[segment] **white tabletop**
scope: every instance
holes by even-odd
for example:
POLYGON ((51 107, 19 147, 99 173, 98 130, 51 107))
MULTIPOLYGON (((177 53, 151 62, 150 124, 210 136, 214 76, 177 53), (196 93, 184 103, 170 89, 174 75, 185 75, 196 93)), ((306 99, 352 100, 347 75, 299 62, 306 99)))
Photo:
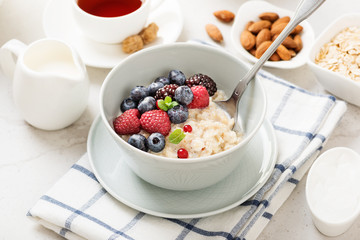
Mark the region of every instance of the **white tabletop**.
MULTIPOLYGON (((99 112, 98 103, 98 96, 101 85, 109 69, 88 68, 91 84, 90 95, 87 109, 78 121, 69 127, 58 131, 44 131, 31 127, 24 121, 14 105, 12 97, 12 81, 0 74, 0 234, 0 239, 37 239, 62 239, 58 235, 33 222, 25 216, 27 212, 35 203, 86 151, 86 141, 90 125, 99 112)), ((258 240, 273 239, 313 239, 358 239, 360 232, 360 219, 344 234, 336 238, 328 238, 319 233, 313 225, 309 211, 306 205, 304 192, 306 175, 285 203, 275 215, 260 236, 258 240)), ((4 0, 0 10, 0 46, 12 38, 18 39, 26 43, 45 37, 42 27, 42 15, 45 5, 50 0, 4 0)), ((226 9, 236 12, 239 7, 246 0, 179 0, 185 19, 184 28, 178 41, 186 41, 190 39, 201 39, 210 41, 204 29, 205 24, 216 22, 211 13, 217 10, 226 9)), ((360 153, 360 139, 359 132, 360 108, 348 104, 348 110, 340 124, 327 143, 324 150, 338 146, 348 147, 360 153)), ((359 11, 360 7, 360 0, 328 0, 322 7, 309 18, 316 35, 334 19, 344 13, 359 11)), ((324 92, 309 67, 305 66, 294 70, 286 71, 271 69, 267 70, 304 88, 316 92, 324 92)), ((222 29, 225 40, 223 46, 230 50, 234 50, 230 43, 230 25, 223 24, 222 29)), ((293 10, 298 1, 280 0, 268 0, 272 3, 293 10)))

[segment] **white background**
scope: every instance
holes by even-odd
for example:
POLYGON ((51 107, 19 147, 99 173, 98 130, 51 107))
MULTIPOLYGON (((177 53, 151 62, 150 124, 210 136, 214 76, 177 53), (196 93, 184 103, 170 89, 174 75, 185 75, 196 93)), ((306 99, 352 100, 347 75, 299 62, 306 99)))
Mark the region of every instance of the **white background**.
MULTIPOLYGON (((12 98, 12 82, 0 74, 0 227, 0 239, 34 239, 38 240, 51 239, 62 239, 58 235, 38 225, 26 217, 26 213, 34 204, 86 151, 86 141, 89 128, 92 122, 98 113, 98 94, 102 83, 109 69, 88 68, 91 84, 91 91, 87 110, 75 124, 63 130, 51 132, 42 131, 34 128, 24 122, 15 107, 12 98)), ((359 239, 360 231, 360 219, 354 224, 348 232, 336 238, 328 238, 320 234, 312 223, 310 214, 306 204, 304 191, 306 175, 289 198, 272 219, 258 239, 263 240, 275 240, 292 239, 297 240, 310 239, 314 240, 323 239, 339 239, 344 240, 359 239)), ((27 43, 45 37, 42 28, 42 13, 48 0, 4 0, 0 10, 0 45, 11 39, 15 38, 27 43)), ((233 48, 230 43, 230 24, 218 24, 212 15, 215 10, 226 9, 236 12, 244 0, 179 0, 185 19, 184 28, 178 41, 185 41, 196 38, 211 41, 205 33, 204 26, 208 23, 216 23, 220 26, 224 36, 224 42, 223 46, 231 51, 233 48)), ((360 138, 359 134, 360 108, 348 104, 348 110, 339 126, 332 135, 324 150, 337 146, 347 146, 360 153, 360 138)), ((313 26, 316 36, 333 20, 344 13, 360 11, 360 0, 327 0, 320 9, 309 18, 309 22, 313 26)), ((266 69, 273 73, 309 90, 316 92, 323 92, 322 88, 317 82, 307 65, 297 69, 289 71, 266 69)), ((274 4, 294 11, 298 1, 292 0, 268 0, 274 4)))

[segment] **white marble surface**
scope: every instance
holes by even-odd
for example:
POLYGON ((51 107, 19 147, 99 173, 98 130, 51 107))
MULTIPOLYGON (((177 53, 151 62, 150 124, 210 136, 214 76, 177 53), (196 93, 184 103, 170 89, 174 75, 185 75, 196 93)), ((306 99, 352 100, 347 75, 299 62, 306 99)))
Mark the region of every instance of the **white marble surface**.
MULTIPOLYGON (((32 127, 25 123, 14 105, 12 98, 12 81, 6 78, 0 73, 0 222, 0 239, 35 239, 39 240, 48 239, 62 239, 58 235, 36 224, 26 217, 27 212, 34 204, 86 151, 86 141, 89 128, 93 120, 98 115, 98 96, 101 85, 109 69, 88 68, 91 83, 90 96, 87 109, 78 121, 66 129, 50 132, 39 130, 32 127)), ((360 219, 354 224, 348 232, 336 238, 328 238, 319 233, 312 223, 310 214, 306 205, 304 192, 306 176, 298 185, 290 197, 280 209, 259 237, 258 240, 273 239, 279 240, 290 239, 311 239, 315 240, 324 239, 359 239, 360 231, 360 219)), ((0 45, 13 38, 29 43, 45 36, 42 29, 42 13, 46 4, 50 0, 4 0, 0 10, 0 45)), ((222 29, 225 41, 222 46, 230 50, 234 50, 230 43, 230 24, 219 24, 212 15, 213 10, 228 9, 236 12, 238 8, 245 0, 196 0, 179 0, 185 19, 184 29, 178 41, 184 41, 195 38, 209 40, 204 30, 204 25, 208 23, 215 23, 222 29)), ((359 132, 360 108, 349 105, 348 110, 340 124, 329 140, 324 150, 338 146, 349 147, 360 153, 360 139, 359 132)), ((331 21, 341 14, 360 10, 360 0, 328 0, 309 20, 313 27, 316 35, 331 21)), ((323 92, 322 88, 318 83, 308 67, 304 66, 295 70, 287 71, 267 69, 273 73, 309 90, 316 92, 323 92)), ((298 1, 278 0, 268 0, 272 3, 293 10, 298 1)))

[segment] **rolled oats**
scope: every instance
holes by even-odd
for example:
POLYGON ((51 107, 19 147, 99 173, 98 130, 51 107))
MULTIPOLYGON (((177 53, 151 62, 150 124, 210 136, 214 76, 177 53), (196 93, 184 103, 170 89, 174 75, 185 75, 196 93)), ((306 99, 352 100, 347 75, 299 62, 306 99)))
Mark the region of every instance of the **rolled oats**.
POLYGON ((322 67, 341 74, 345 76, 350 78, 355 81, 360 81, 360 27, 348 27, 343 30, 333 38, 330 42, 325 44, 320 50, 315 59, 315 63, 322 67))

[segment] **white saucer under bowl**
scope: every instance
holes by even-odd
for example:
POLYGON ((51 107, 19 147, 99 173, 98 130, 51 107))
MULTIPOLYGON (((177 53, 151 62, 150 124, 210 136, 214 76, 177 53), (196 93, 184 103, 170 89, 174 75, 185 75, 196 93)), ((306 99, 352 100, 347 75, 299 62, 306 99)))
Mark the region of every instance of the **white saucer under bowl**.
MULTIPOLYGON (((123 52, 120 44, 105 44, 94 41, 85 37, 77 26, 72 15, 71 2, 73 0, 51 0, 46 7, 43 16, 43 28, 46 36, 52 38, 60 39, 71 44, 76 48, 85 64, 89 66, 103 68, 112 68, 129 55, 123 52)), ((150 14, 147 24, 154 22, 159 26, 158 37, 154 42, 145 46, 146 47, 161 44, 175 42, 181 33, 183 25, 183 17, 177 0, 165 0, 154 10, 150 14)))
POLYGON ((256 193, 264 184, 270 176, 274 167, 277 156, 277 147, 274 130, 268 120, 265 120, 263 125, 255 137, 248 145, 242 164, 229 176, 220 182, 214 185, 203 189, 190 191, 176 191, 160 188, 145 181, 132 172, 123 159, 132 157, 119 148, 110 135, 102 122, 99 116, 93 123, 89 133, 87 145, 90 163, 98 180, 105 189, 115 198, 126 205, 142 212, 152 215, 169 218, 195 218, 208 216, 220 213, 233 208, 244 202, 256 193))

